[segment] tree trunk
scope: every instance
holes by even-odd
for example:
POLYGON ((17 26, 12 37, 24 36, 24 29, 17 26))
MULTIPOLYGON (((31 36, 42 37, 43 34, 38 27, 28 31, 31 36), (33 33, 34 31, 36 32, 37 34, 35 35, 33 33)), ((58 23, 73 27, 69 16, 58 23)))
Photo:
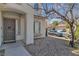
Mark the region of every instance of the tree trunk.
POLYGON ((74 30, 73 25, 74 24, 70 25, 71 34, 71 38, 69 39, 71 39, 69 45, 72 47, 74 47, 74 38, 75 40, 74 34, 74 30))

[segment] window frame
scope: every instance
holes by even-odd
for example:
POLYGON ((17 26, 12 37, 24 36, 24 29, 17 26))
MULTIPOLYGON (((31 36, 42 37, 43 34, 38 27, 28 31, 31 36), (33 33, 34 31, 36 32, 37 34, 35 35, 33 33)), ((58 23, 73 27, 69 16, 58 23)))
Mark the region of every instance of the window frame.
POLYGON ((37 22, 39 27, 38 28, 38 34, 42 33, 41 32, 41 22, 39 21, 34 21, 34 34, 36 34, 36 22, 37 22))

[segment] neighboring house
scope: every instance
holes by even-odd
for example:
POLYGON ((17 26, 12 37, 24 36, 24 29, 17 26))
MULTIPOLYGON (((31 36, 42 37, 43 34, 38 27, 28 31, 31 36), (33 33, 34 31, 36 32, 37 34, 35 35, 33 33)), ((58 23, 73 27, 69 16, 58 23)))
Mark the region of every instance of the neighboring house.
POLYGON ((20 40, 24 42, 26 44, 33 44, 34 42, 34 38, 37 34, 41 36, 39 37, 45 37, 45 22, 45 18, 41 16, 42 17, 36 16, 34 16, 34 8, 33 10, 34 4, 29 4, 25 3, 21 4, 23 3, 2 3, 4 4, 0 4, 0 46, 5 43, 8 42, 15 42, 16 40, 20 40), (43 18, 44 20, 42 20, 43 18))
MULTIPOLYGON (((61 30, 66 29, 66 23, 63 21, 59 22, 59 23, 56 27, 55 29, 57 29, 61 30)), ((49 24, 48 27, 49 29, 53 29, 55 26, 53 24, 49 24)))
POLYGON ((64 21, 61 21, 57 27, 57 29, 63 30, 66 29, 66 25, 64 21))
POLYGON ((59 22, 58 27, 57 25, 56 29, 62 30, 66 29, 66 23, 64 21, 60 21, 62 22, 59 22))
POLYGON ((52 24, 49 24, 47 25, 48 29, 53 29, 53 28, 52 24))

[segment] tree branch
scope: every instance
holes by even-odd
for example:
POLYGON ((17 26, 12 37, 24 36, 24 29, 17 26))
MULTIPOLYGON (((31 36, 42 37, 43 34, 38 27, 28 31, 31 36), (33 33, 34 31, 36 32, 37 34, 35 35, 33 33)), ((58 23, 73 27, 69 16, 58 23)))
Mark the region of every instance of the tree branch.
POLYGON ((54 9, 51 10, 46 13, 48 13, 53 12, 59 15, 60 17, 61 15, 61 18, 69 23, 70 23, 68 19, 64 16, 54 9))

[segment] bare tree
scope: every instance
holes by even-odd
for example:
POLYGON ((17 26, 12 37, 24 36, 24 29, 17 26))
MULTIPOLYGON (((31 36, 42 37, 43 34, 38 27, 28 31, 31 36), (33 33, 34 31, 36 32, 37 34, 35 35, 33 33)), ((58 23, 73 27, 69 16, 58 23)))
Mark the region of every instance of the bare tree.
POLYGON ((74 26, 75 22, 79 17, 79 4, 71 3, 67 4, 69 3, 44 3, 42 4, 42 8, 43 12, 42 10, 44 16, 48 18, 48 19, 52 18, 50 19, 55 18, 59 18, 65 21, 69 24, 71 32, 71 35, 72 37, 69 44, 70 44, 71 47, 74 47, 74 38, 75 40, 74 33, 74 26))

